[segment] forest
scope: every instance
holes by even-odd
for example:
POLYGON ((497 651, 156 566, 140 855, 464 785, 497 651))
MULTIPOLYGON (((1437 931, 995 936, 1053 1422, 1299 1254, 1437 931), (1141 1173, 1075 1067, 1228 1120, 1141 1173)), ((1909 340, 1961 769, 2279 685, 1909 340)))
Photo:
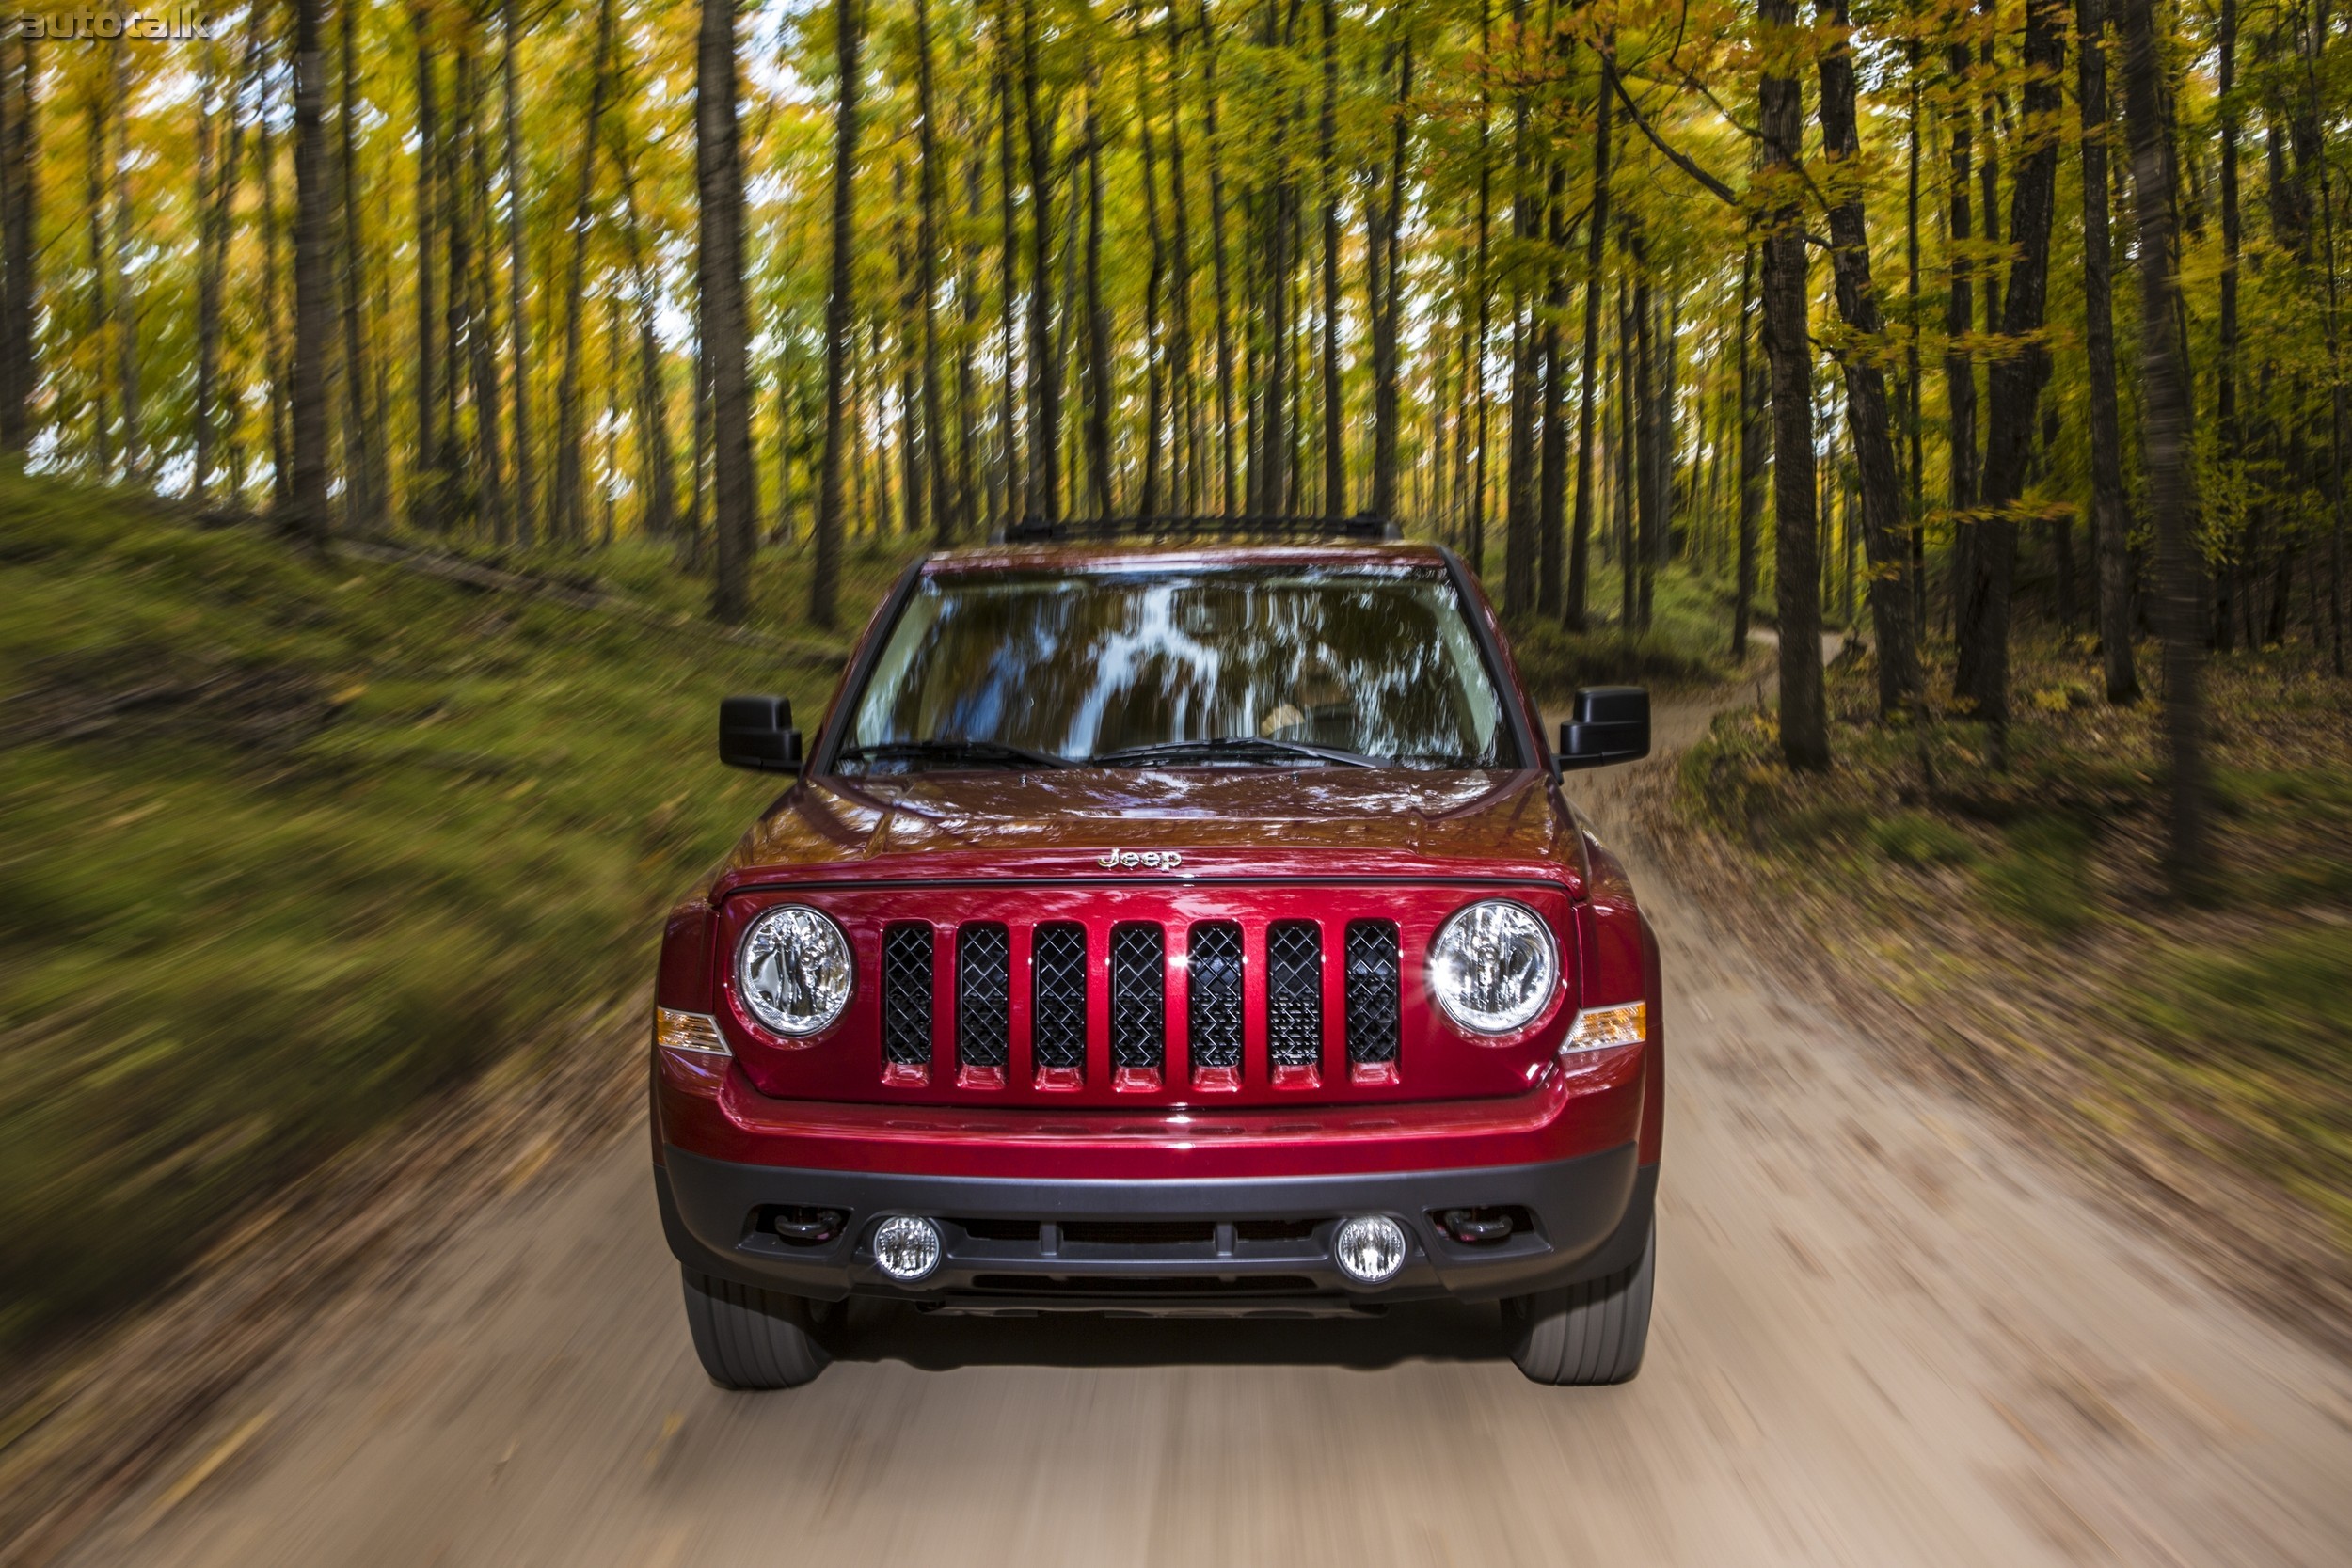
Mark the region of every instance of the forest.
POLYGON ((865 539, 977 541, 1024 516, 1375 514, 1464 551, 1516 624, 1640 630, 1670 569, 1719 579, 1743 648, 1753 614, 1780 631, 1778 747, 1792 769, 1829 764, 1822 675, 1811 650, 1825 617, 1867 636, 1882 721, 1931 711, 1980 724, 1996 759, 2012 712, 2016 639, 2072 637, 2108 703, 2164 699, 2177 869, 2197 863, 2201 665, 2211 653, 2299 642, 2342 675, 2345 428, 2341 245, 2352 28, 2325 0, 1839 0, 1629 5, 1617 1, 838 0, 816 4, 296 0, 203 15, 200 36, 154 38, 111 15, 31 17, 0 46, 0 438, 19 465, 270 517, 300 538, 403 535, 462 550, 588 557, 620 540, 668 545, 720 621, 836 626, 844 546, 865 539), (751 562, 772 548, 798 551, 787 602, 753 605, 751 562))

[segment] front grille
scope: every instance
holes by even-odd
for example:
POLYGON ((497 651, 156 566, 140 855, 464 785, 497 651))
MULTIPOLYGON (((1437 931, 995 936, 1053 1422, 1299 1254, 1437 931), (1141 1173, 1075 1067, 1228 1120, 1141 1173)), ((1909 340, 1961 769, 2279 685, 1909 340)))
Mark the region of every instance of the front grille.
POLYGON ((1399 938, 1395 923, 1382 920, 1350 921, 1345 933, 1345 1042, 1349 1063, 1359 1066, 1385 1066, 1396 1062, 1400 1039, 1399 938))
POLYGON ((957 1049, 959 1068, 1003 1071, 1009 1058, 1010 946, 1007 927, 1001 924, 977 923, 961 927, 958 934, 957 1049))
POLYGON ((1087 952, 1084 927, 1073 922, 1040 925, 1034 931, 1031 965, 1033 1053, 1036 1065, 1041 1070, 1075 1072, 1083 1069, 1086 1053, 1087 1009, 1087 952))
POLYGON ((883 1050, 885 1062, 894 1068, 927 1069, 932 1054, 934 933, 929 925, 896 925, 885 930, 882 957, 883 1050))
POLYGON ((1157 1073, 1165 1057, 1164 939, 1157 925, 1127 924, 1115 927, 1112 933, 1110 982, 1112 1062, 1115 1069, 1157 1073))
POLYGON ((1276 1068, 1312 1068, 1320 1062, 1322 1040, 1321 927, 1309 921, 1284 921, 1272 924, 1267 931, 1268 1045, 1270 1060, 1276 1068))
POLYGON ((1241 1066, 1243 1042, 1243 942, 1239 925, 1218 921, 1192 926, 1189 935, 1189 995, 1188 1011, 1189 1060, 1194 1070, 1210 1069, 1237 1071, 1241 1066))

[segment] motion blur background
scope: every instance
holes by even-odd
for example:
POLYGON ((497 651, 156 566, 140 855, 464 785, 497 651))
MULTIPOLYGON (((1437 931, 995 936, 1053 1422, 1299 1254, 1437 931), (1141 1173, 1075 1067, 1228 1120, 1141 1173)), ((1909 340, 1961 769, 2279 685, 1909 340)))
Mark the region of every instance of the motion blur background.
POLYGON ((2323 5, 1929 0, 1809 12, 1695 3, 840 0, 834 4, 290 4, 204 11, 201 38, 42 19, 0 44, 0 1535, 47 1554, 133 1487, 388 1247, 413 1262, 473 1210, 604 1148, 628 1117, 654 924, 773 788, 710 764, 712 699, 774 689, 813 717, 873 603, 907 561, 1026 515, 1382 512, 1481 566, 1541 700, 1593 679, 1647 680, 1677 703, 1686 744, 1610 806, 1657 879, 1692 887, 1788 990, 1868 1037, 1883 1068, 1963 1096, 2302 1344, 2352 1344, 2352 723, 2344 674, 2344 235, 2352 211, 2352 21, 2323 5), (128 1382, 133 1345, 178 1349, 128 1382))

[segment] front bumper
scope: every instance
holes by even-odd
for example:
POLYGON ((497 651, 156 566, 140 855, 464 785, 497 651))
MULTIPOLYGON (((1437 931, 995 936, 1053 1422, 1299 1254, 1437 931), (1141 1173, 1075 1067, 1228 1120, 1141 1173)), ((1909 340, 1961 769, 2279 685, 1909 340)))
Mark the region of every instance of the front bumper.
POLYGON ((1658 1165, 1641 1164, 1630 1143, 1552 1163, 1442 1170, 1151 1181, 1055 1180, 802 1169, 723 1162, 668 1146, 655 1174, 665 1234, 680 1261, 702 1272, 816 1300, 877 1297, 962 1310, 1014 1312, 1051 1310, 1297 1314, 1353 1310, 1420 1299, 1493 1300, 1604 1276, 1637 1262, 1651 1222, 1658 1165), (1331 1236, 1342 1217, 1377 1212, 1398 1219, 1408 1235, 1408 1259, 1396 1276, 1375 1288, 1351 1282, 1332 1260, 1331 1236), (869 1243, 876 1225, 895 1214, 925 1215, 939 1223, 945 1254, 934 1273, 912 1287, 892 1282, 873 1262, 869 1243), (1454 1208, 1512 1213, 1516 1224, 1502 1241, 1466 1244, 1448 1232, 1440 1217, 1454 1208), (775 1218, 804 1220, 822 1212, 840 1216, 830 1238, 802 1244, 778 1235, 775 1218))

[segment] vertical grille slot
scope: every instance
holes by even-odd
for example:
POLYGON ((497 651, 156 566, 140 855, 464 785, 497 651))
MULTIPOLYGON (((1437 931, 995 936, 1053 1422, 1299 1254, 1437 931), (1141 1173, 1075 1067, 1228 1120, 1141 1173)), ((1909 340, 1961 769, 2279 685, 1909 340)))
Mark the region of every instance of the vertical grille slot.
POLYGON ((961 926, 957 936, 957 1046, 960 1075, 963 1080, 1000 1083, 1009 1056, 1010 940, 1006 927, 1000 924, 977 923, 961 926))
POLYGON ((1111 937, 1110 981, 1112 1066, 1120 1075, 1147 1075, 1153 1082, 1135 1086, 1154 1086, 1164 1066, 1166 1023, 1164 937, 1158 925, 1124 924, 1114 927, 1111 937))
POLYGON ((1391 921, 1357 919, 1346 927, 1344 984, 1346 1052, 1351 1068, 1393 1069, 1398 1057, 1400 1038, 1400 969, 1398 927, 1391 921))
POLYGON ((882 953, 882 1038, 885 1076, 899 1081, 927 1079, 932 1053, 934 934, 929 925, 898 924, 885 929, 882 953))
POLYGON ((1232 923, 1216 922, 1193 925, 1188 935, 1188 1018, 1189 1055, 1192 1070, 1237 1074, 1243 1058, 1243 943, 1239 926, 1232 923))
POLYGON ((1073 1084, 1083 1069, 1086 1053, 1087 1006, 1087 957, 1084 927, 1073 923, 1055 922, 1035 927, 1031 952, 1033 1058, 1041 1076, 1051 1072, 1073 1084))
POLYGON ((1274 922, 1267 929, 1267 990, 1269 1059, 1279 1077, 1282 1069, 1314 1069, 1320 1062, 1322 1040, 1322 991, 1320 927, 1309 920, 1274 922))

